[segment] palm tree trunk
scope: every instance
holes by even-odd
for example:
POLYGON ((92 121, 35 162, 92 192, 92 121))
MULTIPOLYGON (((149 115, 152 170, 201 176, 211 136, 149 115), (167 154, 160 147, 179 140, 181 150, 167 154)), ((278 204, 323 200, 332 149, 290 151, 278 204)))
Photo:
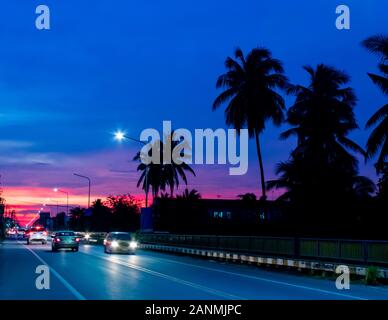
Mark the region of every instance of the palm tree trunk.
POLYGON ((259 160, 260 174, 261 183, 262 193, 262 199, 266 200, 265 176, 264 178, 264 169, 262 157, 260 144, 259 137, 259 133, 256 129, 255 133, 255 137, 257 150, 258 160, 259 160))

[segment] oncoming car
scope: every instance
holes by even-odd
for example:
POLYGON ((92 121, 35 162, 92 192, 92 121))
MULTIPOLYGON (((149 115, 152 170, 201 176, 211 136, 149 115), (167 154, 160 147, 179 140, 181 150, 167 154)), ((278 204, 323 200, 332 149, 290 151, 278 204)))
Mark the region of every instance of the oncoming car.
POLYGON ((72 231, 56 231, 52 236, 52 251, 55 252, 59 250, 60 249, 70 249, 74 251, 78 251, 79 247, 80 237, 77 237, 75 233, 72 231))
POLYGON ((27 231, 25 235, 27 240, 27 245, 31 244, 33 242, 39 242, 43 244, 46 244, 47 242, 48 234, 46 230, 42 227, 38 227, 33 227, 27 231))
POLYGON ((104 252, 107 253, 115 253, 113 252, 120 253, 135 254, 138 244, 137 242, 131 234, 126 232, 110 232, 108 234, 104 240, 104 252))

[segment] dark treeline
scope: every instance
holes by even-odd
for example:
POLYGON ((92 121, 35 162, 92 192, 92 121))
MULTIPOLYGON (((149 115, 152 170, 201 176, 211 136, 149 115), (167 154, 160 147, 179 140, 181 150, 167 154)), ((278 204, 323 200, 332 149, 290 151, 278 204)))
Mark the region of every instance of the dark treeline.
MULTIPOLYGON (((69 228, 76 231, 99 231, 103 232, 116 231, 135 231, 139 229, 140 225, 140 212, 139 205, 135 198, 128 194, 115 196, 110 196, 104 201, 98 199, 94 201, 89 211, 81 207, 74 208, 70 211, 69 228)), ((60 221, 56 223, 59 226, 65 222, 60 221)))
MULTIPOLYGON (((224 105, 226 124, 238 130, 248 128, 250 137, 255 140, 259 165, 261 202, 265 204, 267 190, 278 189, 284 192, 277 200, 276 206, 282 208, 283 217, 282 223, 265 228, 274 232, 287 232, 317 235, 386 236, 385 227, 388 221, 387 191, 388 171, 387 157, 388 151, 388 105, 378 106, 370 105, 371 117, 366 124, 358 124, 354 111, 357 104, 356 92, 351 86, 350 77, 347 73, 333 66, 322 64, 302 67, 309 77, 309 81, 304 84, 293 84, 289 82, 281 61, 273 57, 267 48, 256 48, 245 54, 238 48, 233 58, 228 57, 225 62, 226 72, 218 77, 216 86, 223 90, 213 103, 213 111, 224 105), (261 137, 269 121, 278 126, 284 125, 289 128, 281 134, 280 139, 295 137, 297 142, 288 158, 276 165, 277 179, 266 182, 262 154, 261 137), (369 178, 359 174, 359 160, 369 162, 374 162, 378 179, 376 184, 369 178), (373 128, 366 145, 362 147, 349 138, 355 130, 363 130, 373 128), (294 102, 287 108, 284 99, 285 94, 294 96, 294 102)), ((144 191, 151 187, 154 197, 164 198, 169 196, 158 192, 168 190, 172 198, 174 188, 178 187, 180 177, 187 184, 185 172, 191 170, 185 163, 185 167, 164 168, 164 164, 157 166, 153 165, 148 172, 148 187, 145 186, 146 165, 140 164, 138 169, 143 171, 138 185, 142 184, 144 191)), ((374 82, 385 96, 388 92, 388 36, 378 35, 369 38, 362 42, 362 46, 376 56, 377 73, 365 71, 364 75, 374 82)), ((134 160, 140 160, 139 154, 134 160)))

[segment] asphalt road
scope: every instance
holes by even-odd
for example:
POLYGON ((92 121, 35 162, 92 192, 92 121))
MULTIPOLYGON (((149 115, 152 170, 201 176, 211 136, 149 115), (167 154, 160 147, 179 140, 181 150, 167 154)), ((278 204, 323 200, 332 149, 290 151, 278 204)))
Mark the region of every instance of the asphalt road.
POLYGON ((104 254, 102 246, 80 245, 80 252, 61 251, 57 253, 51 252, 50 244, 25 246, 24 242, 6 241, 0 244, 0 299, 123 299, 127 300, 138 299, 198 299, 202 300, 213 299, 298 299, 388 299, 388 287, 373 287, 351 283, 350 290, 337 290, 334 281, 304 276, 264 270, 254 266, 233 264, 143 250, 139 250, 136 255, 104 254), (35 282, 39 275, 35 272, 38 265, 47 265, 50 269, 50 289, 37 290, 35 282))

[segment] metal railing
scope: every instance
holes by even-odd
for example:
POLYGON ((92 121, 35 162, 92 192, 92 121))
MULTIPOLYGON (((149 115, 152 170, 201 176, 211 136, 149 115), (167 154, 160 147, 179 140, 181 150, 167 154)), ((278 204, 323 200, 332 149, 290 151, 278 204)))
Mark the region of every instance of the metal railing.
POLYGON ((344 261, 361 263, 366 265, 371 264, 377 264, 388 265, 388 241, 356 240, 332 239, 301 238, 287 237, 236 236, 194 235, 161 234, 154 233, 152 234, 141 234, 140 239, 142 243, 159 244, 196 248, 204 248, 218 250, 223 250, 275 256, 281 256, 297 258, 304 258, 322 260, 336 261, 340 262, 344 261))

